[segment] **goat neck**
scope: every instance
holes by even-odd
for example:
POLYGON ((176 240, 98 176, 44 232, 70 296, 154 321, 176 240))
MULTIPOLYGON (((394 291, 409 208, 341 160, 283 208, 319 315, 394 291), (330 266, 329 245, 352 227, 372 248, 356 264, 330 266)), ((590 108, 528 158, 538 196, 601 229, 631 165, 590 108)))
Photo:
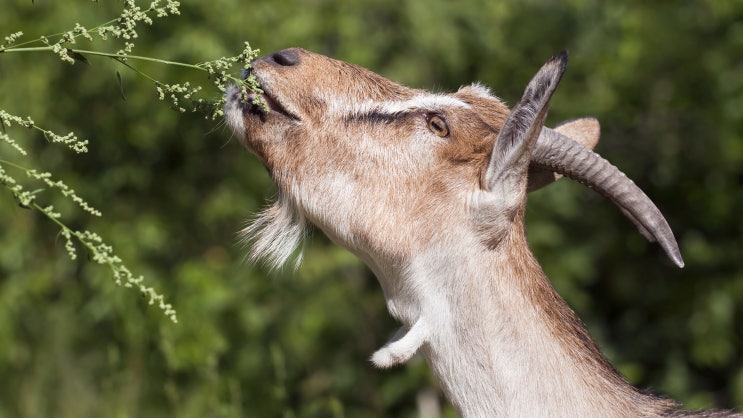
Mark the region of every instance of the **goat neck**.
POLYGON ((627 383, 600 353, 575 314, 555 292, 530 251, 523 228, 527 189, 545 186, 559 177, 553 171, 571 176, 609 196, 648 238, 663 237, 664 247, 673 258, 678 250, 669 227, 650 200, 617 170, 590 170, 600 157, 585 150, 598 140, 598 124, 591 119, 575 121, 551 131, 542 128, 550 99, 565 69, 568 57, 562 53, 546 63, 528 85, 520 102, 511 110, 480 83, 463 87, 453 94, 434 94, 402 86, 359 67, 296 48, 277 52, 254 62, 250 75, 260 82, 269 111, 243 100, 236 87, 228 92, 226 119, 244 145, 261 159, 279 188, 279 199, 245 231, 253 243, 253 258, 268 258, 275 266, 285 262, 301 240, 306 223, 314 224, 336 242, 358 255, 374 271, 384 291, 389 311, 404 325, 392 339, 372 356, 372 362, 381 368, 403 363, 420 350, 461 417, 525 416, 654 416, 671 409, 673 403, 643 394, 627 383), (581 151, 580 161, 556 159, 549 147, 581 151), (617 189, 631 196, 616 198, 617 189), (590 178, 593 172, 601 173, 601 179, 590 178))

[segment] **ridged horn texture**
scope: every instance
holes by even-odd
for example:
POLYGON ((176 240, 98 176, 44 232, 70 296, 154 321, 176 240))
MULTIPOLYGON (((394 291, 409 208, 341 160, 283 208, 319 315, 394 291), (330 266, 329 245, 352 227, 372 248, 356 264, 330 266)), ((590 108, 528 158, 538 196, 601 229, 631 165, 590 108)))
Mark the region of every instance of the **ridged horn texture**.
POLYGON ((568 137, 544 126, 533 152, 530 163, 537 168, 548 169, 573 179, 593 189, 614 203, 648 240, 657 241, 677 266, 683 267, 684 263, 672 231, 661 212, 643 191, 621 171, 599 155, 568 137))

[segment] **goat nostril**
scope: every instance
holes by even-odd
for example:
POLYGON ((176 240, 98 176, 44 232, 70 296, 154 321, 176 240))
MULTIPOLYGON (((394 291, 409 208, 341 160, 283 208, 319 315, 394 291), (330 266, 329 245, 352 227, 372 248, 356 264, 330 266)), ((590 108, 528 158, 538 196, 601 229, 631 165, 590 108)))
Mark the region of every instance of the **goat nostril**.
POLYGON ((282 66, 293 66, 299 64, 300 60, 299 54, 295 50, 291 49, 287 49, 275 53, 271 56, 272 60, 276 63, 282 66))

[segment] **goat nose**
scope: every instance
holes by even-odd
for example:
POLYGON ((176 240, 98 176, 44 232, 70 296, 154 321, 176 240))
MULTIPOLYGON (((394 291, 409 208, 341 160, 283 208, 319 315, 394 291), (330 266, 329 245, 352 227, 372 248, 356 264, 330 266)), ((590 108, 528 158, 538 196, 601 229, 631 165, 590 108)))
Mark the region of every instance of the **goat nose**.
POLYGON ((268 60, 281 66, 292 66, 296 65, 300 63, 300 57, 295 49, 286 49, 270 55, 267 58, 268 60))

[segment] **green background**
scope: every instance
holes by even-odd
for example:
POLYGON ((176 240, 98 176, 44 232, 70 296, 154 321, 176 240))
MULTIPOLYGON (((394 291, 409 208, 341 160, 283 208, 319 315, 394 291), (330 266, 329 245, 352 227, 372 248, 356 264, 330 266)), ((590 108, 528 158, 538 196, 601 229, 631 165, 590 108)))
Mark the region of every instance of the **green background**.
MULTIPOLYGON (((89 154, 77 155, 29 131, 13 127, 7 131, 32 153, 22 163, 55 173, 105 214, 91 221, 70 203, 48 191, 38 197, 62 209, 69 226, 99 231, 126 263, 172 302, 180 315, 176 326, 132 290, 116 288, 108 270, 85 259, 70 261, 54 225, 37 213, 20 208, 7 190, 0 190, 0 417, 344 417, 418 417, 417 397, 436 387, 420 357, 393 371, 375 370, 366 359, 395 329, 375 279, 356 259, 316 232, 307 243, 303 267, 273 274, 247 263, 235 232, 276 193, 259 161, 241 148, 223 123, 173 111, 157 99, 153 84, 109 59, 89 57, 89 64, 65 65, 50 53, 0 54, 0 107, 63 134, 71 130, 91 141, 89 154), (126 101, 121 96, 116 71, 121 73, 126 101)), ((690 408, 743 406, 743 1, 484 1, 381 0, 355 3, 342 0, 287 1, 183 0, 182 15, 157 21, 153 27, 142 28, 133 53, 194 63, 239 53, 245 40, 265 52, 298 46, 364 66, 405 85, 445 92, 479 79, 510 104, 516 102, 530 77, 548 57, 565 48, 571 52, 570 66, 553 100, 548 124, 589 114, 601 119, 602 137, 597 150, 633 178, 661 208, 675 232, 686 261, 685 269, 676 269, 656 245, 647 243, 611 204, 578 184, 565 180, 530 196, 527 229, 532 248, 557 289, 574 307, 611 361, 635 384, 683 401, 690 408)), ((71 29, 76 21, 90 28, 119 15, 121 2, 0 1, 0 36, 23 30, 29 39, 71 29)), ((185 69, 136 63, 162 81, 208 81, 185 69)), ((0 143, 0 157, 14 152, 0 143)), ((442 399, 444 417, 454 414, 442 399)), ((86 48, 108 48, 103 41, 86 48)))

